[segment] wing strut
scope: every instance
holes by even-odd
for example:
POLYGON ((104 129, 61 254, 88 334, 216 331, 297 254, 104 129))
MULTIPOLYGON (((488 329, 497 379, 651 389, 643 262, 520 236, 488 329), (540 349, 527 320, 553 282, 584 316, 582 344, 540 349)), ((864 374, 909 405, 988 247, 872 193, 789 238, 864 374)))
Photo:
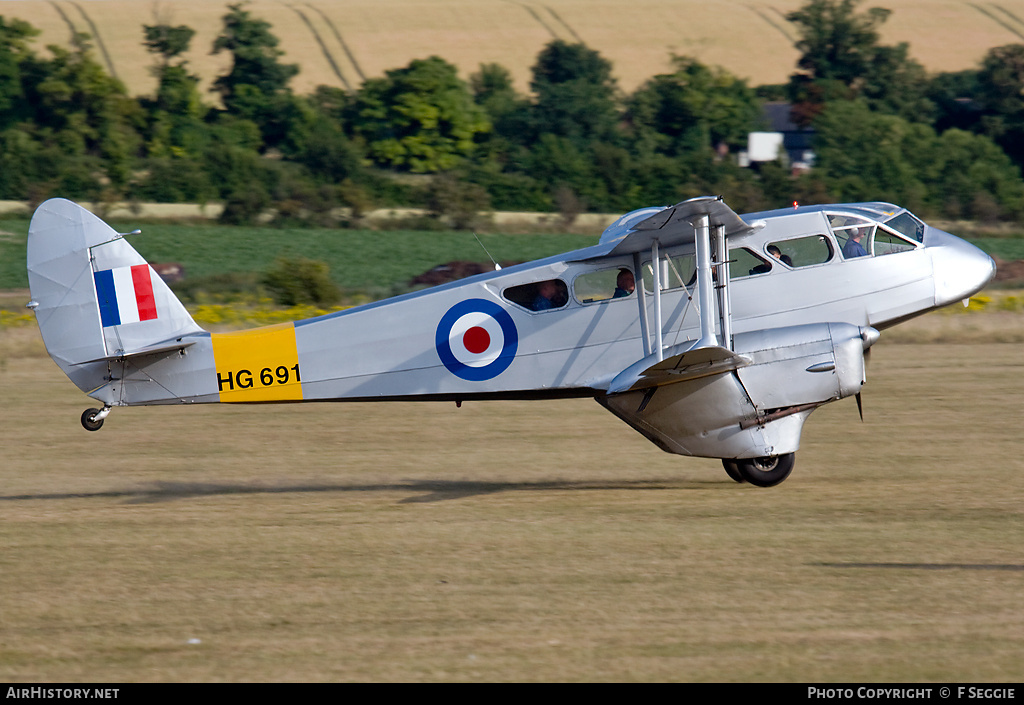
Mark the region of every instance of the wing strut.
POLYGON ((732 350, 733 346, 731 322, 731 302, 729 290, 730 276, 728 265, 728 252, 726 241, 724 225, 716 225, 713 232, 713 245, 717 283, 716 290, 718 297, 718 310, 720 322, 721 342, 723 347, 732 350))
POLYGON ((663 331, 663 326, 661 306, 661 266, 658 239, 653 239, 651 248, 654 302, 655 334, 655 353, 659 362, 664 359, 663 331))
MULTIPOLYGON (((701 338, 692 348, 711 347, 719 347, 720 345, 716 331, 715 312, 716 314, 715 295, 712 272, 709 219, 708 215, 701 215, 693 221, 695 233, 697 276, 697 289, 701 338)), ((724 248, 724 236, 721 241, 724 248)))
POLYGON ((652 353, 646 304, 646 293, 644 289, 644 280, 641 267, 642 263, 641 258, 641 253, 638 251, 633 253, 633 270, 635 274, 635 286, 639 308, 639 314, 644 357, 648 356, 652 353))

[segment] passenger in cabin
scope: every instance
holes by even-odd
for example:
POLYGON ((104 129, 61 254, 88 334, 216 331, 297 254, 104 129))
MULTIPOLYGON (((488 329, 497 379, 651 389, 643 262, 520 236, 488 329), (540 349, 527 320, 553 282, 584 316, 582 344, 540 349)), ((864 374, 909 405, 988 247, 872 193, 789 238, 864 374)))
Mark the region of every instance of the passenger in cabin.
POLYGON ((560 291, 559 280, 545 280, 537 284, 537 293, 530 308, 535 311, 543 311, 561 307, 566 303, 567 294, 563 283, 560 291))
POLYGON ((635 279, 633 273, 628 269, 620 269, 617 277, 616 286, 612 298, 621 298, 630 296, 635 291, 635 279))
POLYGON ((866 228, 853 228, 850 232, 847 242, 843 245, 842 252, 845 259, 867 256, 868 253, 861 243, 866 231, 866 228))
MULTIPOLYGON (((770 272, 773 266, 768 262, 764 262, 748 270, 750 275, 752 275, 770 272)), ((769 245, 767 248, 768 253, 775 259, 781 259, 783 256, 778 246, 774 245, 769 245)))

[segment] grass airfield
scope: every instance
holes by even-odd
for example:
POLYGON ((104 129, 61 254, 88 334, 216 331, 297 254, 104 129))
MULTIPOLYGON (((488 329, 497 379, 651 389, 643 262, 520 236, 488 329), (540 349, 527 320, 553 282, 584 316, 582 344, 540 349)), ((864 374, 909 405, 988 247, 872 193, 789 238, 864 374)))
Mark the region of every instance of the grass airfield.
POLYGON ((1019 343, 896 344, 887 332, 872 352, 862 425, 852 399, 824 407, 810 417, 792 477, 777 488, 760 489, 731 482, 717 461, 668 456, 589 400, 447 404, 341 404, 115 409, 100 432, 88 434, 77 421, 88 401, 39 350, 33 329, 10 329, 0 364, 4 453, 0 513, 0 681, 863 681, 1021 681, 1024 644, 1024 473, 1019 426, 1024 414, 1024 356, 1019 343))

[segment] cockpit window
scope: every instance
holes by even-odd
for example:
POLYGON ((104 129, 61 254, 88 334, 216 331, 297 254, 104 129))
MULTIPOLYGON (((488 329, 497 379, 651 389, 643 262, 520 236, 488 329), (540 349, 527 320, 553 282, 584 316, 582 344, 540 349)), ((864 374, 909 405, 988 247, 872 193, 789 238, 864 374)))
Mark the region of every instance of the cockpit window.
POLYGON ((613 299, 627 298, 633 295, 635 288, 634 276, 631 270, 627 268, 607 269, 582 274, 573 281, 573 290, 575 297, 579 302, 584 304, 613 299))
POLYGON ((848 260, 853 258, 866 256, 870 254, 869 246, 877 223, 858 216, 843 214, 830 214, 829 219, 833 231, 838 241, 843 258, 848 260))
POLYGON ((905 236, 917 242, 923 242, 924 230, 924 224, 919 220, 908 212, 904 212, 899 215, 885 222, 887 226, 895 230, 905 236))
POLYGON ((794 268, 804 267, 828 262, 833 257, 833 249, 828 237, 821 235, 815 235, 770 243, 766 249, 767 253, 787 266, 794 268))
POLYGON ((875 256, 896 253, 916 249, 914 245, 902 238, 882 228, 878 228, 873 241, 872 252, 875 256))
POLYGON ((872 235, 876 226, 871 226, 847 228, 835 231, 841 245, 841 249, 844 259, 849 259, 866 256, 870 254, 869 246, 872 239, 872 235))
POLYGON ((847 214, 828 214, 828 220, 833 230, 855 227, 863 227, 873 225, 874 221, 859 216, 847 214))
MULTIPOLYGON (((870 255, 884 255, 916 249, 914 242, 923 242, 924 224, 908 212, 904 211, 886 221, 881 225, 876 221, 847 213, 830 213, 828 218, 838 242, 844 259, 848 259, 870 255)), ((880 215, 888 216, 891 211, 880 215)))
POLYGON ((566 284, 561 279, 552 279, 508 288, 503 293, 504 298, 520 306, 533 311, 542 311, 563 308, 568 302, 568 290, 566 284))

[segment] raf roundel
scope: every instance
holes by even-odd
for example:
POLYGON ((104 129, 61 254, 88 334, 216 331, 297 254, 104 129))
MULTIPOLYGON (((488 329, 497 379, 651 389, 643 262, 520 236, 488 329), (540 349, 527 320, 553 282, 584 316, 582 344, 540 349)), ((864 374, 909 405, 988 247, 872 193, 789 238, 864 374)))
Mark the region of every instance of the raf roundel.
POLYGON ((482 299, 470 299, 452 306, 438 323, 435 339, 436 350, 443 364, 452 374, 469 381, 482 381, 494 378, 510 367, 518 348, 518 333, 510 314, 496 303, 482 299))

